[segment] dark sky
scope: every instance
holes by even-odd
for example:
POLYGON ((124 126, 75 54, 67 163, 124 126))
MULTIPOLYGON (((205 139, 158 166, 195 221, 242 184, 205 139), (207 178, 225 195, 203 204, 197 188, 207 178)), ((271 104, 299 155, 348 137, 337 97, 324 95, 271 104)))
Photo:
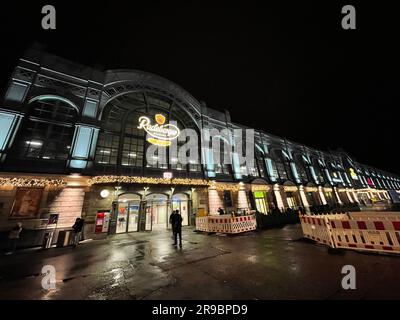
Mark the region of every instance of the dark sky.
POLYGON ((0 12, 1 36, 1 90, 5 85, 20 54, 34 41, 45 44, 47 51, 79 63, 104 69, 133 68, 156 73, 179 84, 199 100, 205 101, 208 106, 219 110, 228 109, 233 120, 302 143, 325 150, 343 148, 361 162, 394 172, 400 173, 397 156, 399 123, 396 111, 400 100, 400 61, 399 37, 400 25, 399 12, 390 1, 359 2, 349 1, 296 1, 258 6, 247 1, 208 5, 202 1, 162 2, 140 1, 15 1, 7 5, 2 1, 0 12), (41 7, 45 4, 54 4, 57 10, 57 29, 52 31, 41 30, 41 7), (341 7, 346 4, 353 4, 357 11, 357 30, 342 30, 341 25, 341 7))

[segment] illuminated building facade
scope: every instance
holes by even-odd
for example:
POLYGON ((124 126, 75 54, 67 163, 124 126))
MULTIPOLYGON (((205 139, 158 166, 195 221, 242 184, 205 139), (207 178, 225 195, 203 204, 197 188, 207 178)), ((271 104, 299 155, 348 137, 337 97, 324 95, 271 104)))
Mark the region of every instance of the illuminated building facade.
POLYGON ((400 179, 396 175, 358 163, 346 154, 340 152, 330 153, 321 151, 256 130, 254 146, 255 163, 247 166, 191 163, 183 165, 170 157, 167 163, 150 163, 145 156, 147 147, 154 141, 163 142, 168 153, 168 137, 174 138, 182 129, 192 129, 200 134, 202 128, 231 129, 247 128, 232 121, 228 112, 222 112, 209 108, 176 84, 153 74, 135 70, 113 70, 104 72, 72 63, 61 58, 31 49, 19 61, 5 90, 0 108, 0 154, 1 158, 0 197, 0 229, 9 229, 17 220, 23 222, 25 228, 43 230, 56 221, 59 229, 70 226, 77 216, 85 219, 85 235, 91 237, 101 237, 107 234, 151 230, 168 227, 168 217, 172 209, 180 209, 186 225, 193 224, 194 214, 217 214, 218 207, 236 211, 255 210, 266 215, 273 208, 285 209, 303 207, 307 213, 317 206, 328 205, 338 207, 347 205, 366 206, 376 203, 387 205, 397 201, 400 179), (151 141, 146 138, 146 132, 152 134, 151 141), (174 127, 165 127, 166 123, 174 123, 174 127))

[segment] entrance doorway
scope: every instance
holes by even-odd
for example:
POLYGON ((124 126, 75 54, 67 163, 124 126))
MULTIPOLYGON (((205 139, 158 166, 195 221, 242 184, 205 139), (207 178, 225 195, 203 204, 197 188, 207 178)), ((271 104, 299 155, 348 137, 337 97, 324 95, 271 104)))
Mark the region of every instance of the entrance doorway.
POLYGON ((291 192, 286 192, 286 197, 288 205, 288 207, 293 209, 297 207, 297 205, 294 194, 291 192))
POLYGON ((139 195, 135 194, 123 194, 118 197, 117 219, 116 224, 116 233, 134 232, 138 231, 139 223, 139 217, 140 203, 141 199, 139 195))
POLYGON ((167 195, 161 194, 151 194, 146 197, 146 224, 148 224, 148 220, 150 220, 151 225, 151 229, 154 230, 166 229, 168 225, 168 218, 169 214, 168 205, 168 199, 167 195), (151 219, 147 219, 148 217, 151 219))
POLYGON ((181 194, 176 194, 172 196, 172 210, 179 210, 183 220, 182 221, 182 225, 185 226, 189 225, 189 199, 188 195, 180 193, 181 194))
POLYGON ((255 203, 255 204, 257 211, 261 213, 266 214, 268 213, 268 205, 266 201, 266 193, 263 191, 255 191, 253 192, 255 203))

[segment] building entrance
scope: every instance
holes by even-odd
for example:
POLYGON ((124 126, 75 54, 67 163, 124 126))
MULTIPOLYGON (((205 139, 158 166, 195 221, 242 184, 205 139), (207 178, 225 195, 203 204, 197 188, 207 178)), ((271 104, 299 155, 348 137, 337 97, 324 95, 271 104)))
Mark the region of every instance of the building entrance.
POLYGON ((140 200, 140 196, 136 194, 124 194, 118 197, 118 203, 117 213, 116 230, 116 234, 121 233, 138 231, 139 227, 139 220, 140 200))
POLYGON ((189 225, 189 208, 190 202, 188 196, 185 194, 177 194, 172 196, 172 210, 179 210, 180 213, 182 217, 182 225, 185 226, 189 225))
POLYGON ((168 226, 169 209, 168 202, 168 197, 163 194, 151 194, 146 197, 146 224, 151 224, 151 230, 155 230, 166 229, 168 226))

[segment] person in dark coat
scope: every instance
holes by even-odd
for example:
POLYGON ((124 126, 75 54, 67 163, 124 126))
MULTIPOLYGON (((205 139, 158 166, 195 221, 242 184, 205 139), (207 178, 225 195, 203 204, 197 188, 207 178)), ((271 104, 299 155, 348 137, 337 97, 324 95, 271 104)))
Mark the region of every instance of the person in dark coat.
POLYGON ((219 215, 223 215, 226 213, 224 211, 220 206, 218 210, 219 215))
POLYGON ((73 243, 73 247, 75 248, 79 243, 81 237, 81 233, 83 228, 84 223, 84 219, 80 218, 77 218, 72 228, 74 232, 73 243))
POLYGON ((16 249, 18 241, 20 237, 20 234, 22 230, 22 223, 20 222, 18 222, 11 230, 8 237, 10 245, 10 251, 5 254, 8 255, 13 254, 16 249))
POLYGON ((177 239, 179 235, 179 246, 182 247, 182 223, 183 219, 179 211, 180 210, 176 210, 174 215, 172 215, 172 225, 174 232, 174 245, 177 245, 177 239))
POLYGON ((171 226, 172 232, 172 238, 175 239, 175 231, 173 222, 174 218, 175 215, 177 210, 173 210, 169 218, 169 222, 171 226))

